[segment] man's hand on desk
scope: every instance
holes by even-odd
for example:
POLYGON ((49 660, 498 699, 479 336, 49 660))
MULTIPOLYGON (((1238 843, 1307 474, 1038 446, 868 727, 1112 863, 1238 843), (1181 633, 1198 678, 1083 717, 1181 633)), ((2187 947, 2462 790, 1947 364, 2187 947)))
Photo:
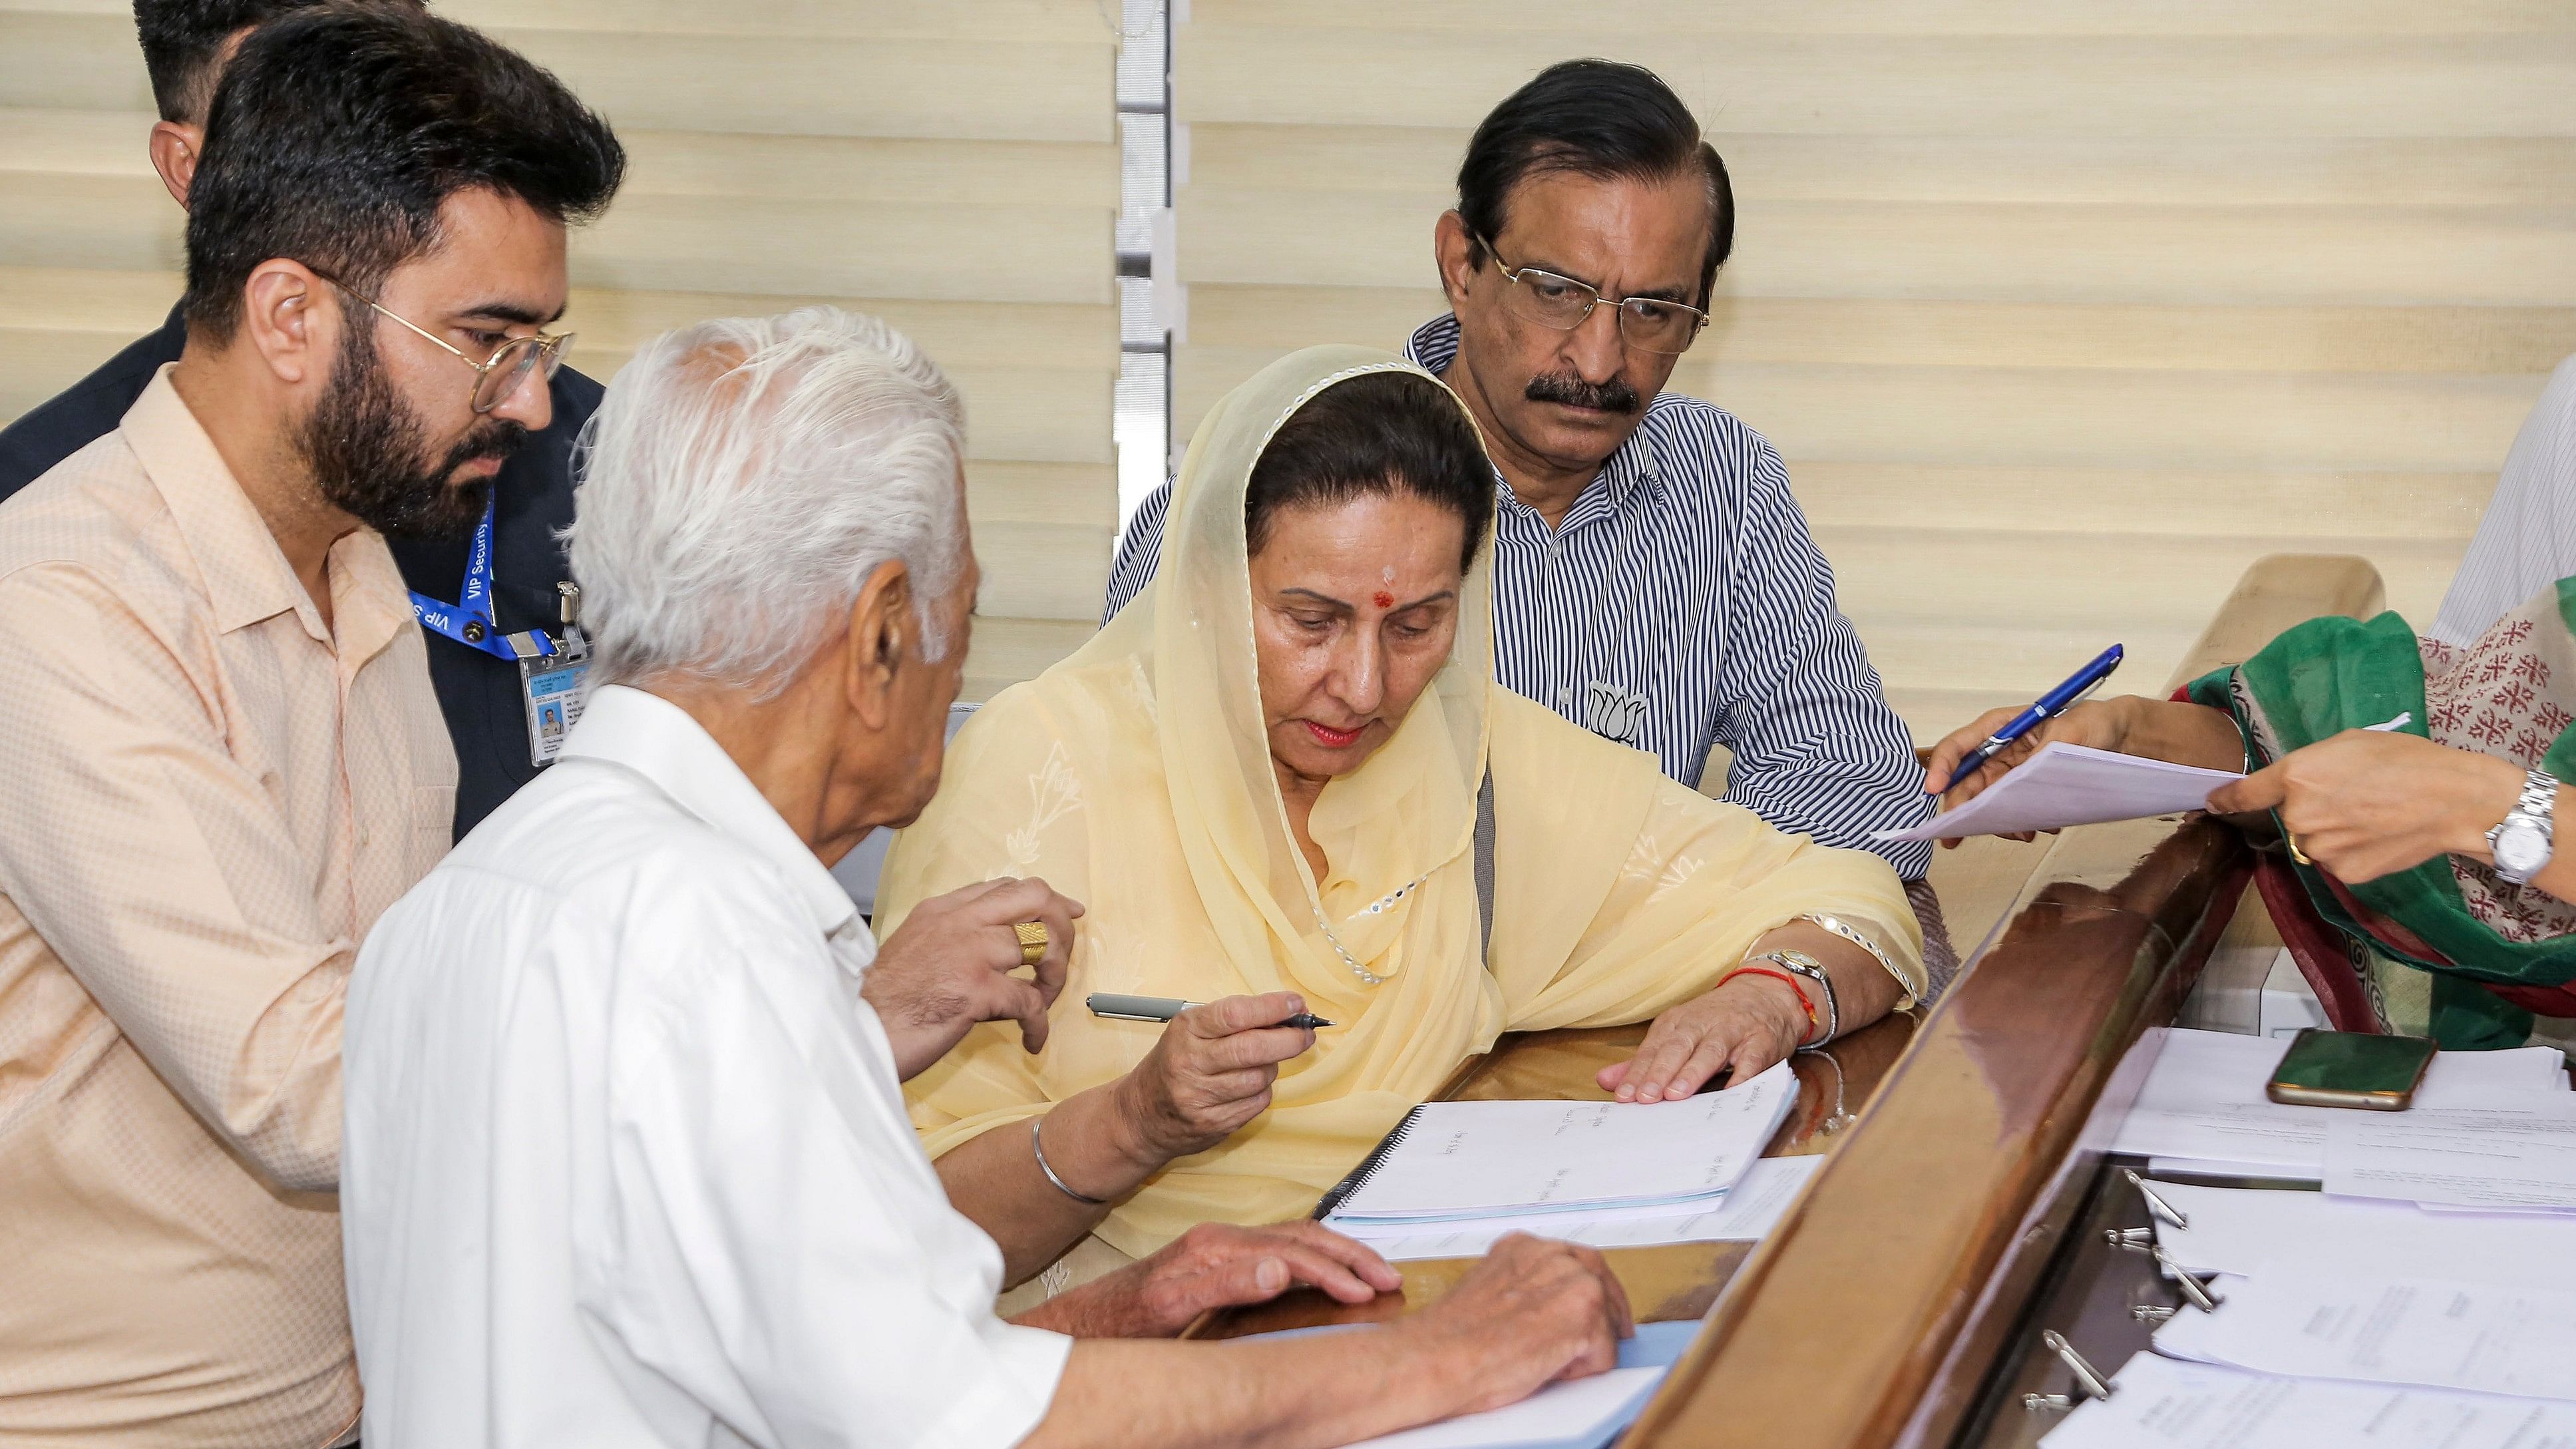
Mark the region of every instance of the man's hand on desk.
POLYGON ((1207 1310, 1264 1302, 1299 1284, 1315 1287, 1343 1304, 1358 1304, 1402 1287, 1401 1275, 1373 1250, 1314 1223, 1301 1221, 1250 1228, 1204 1222, 1152 1255, 1118 1271, 1061 1293, 1016 1318, 1014 1322, 1083 1338, 1148 1338, 1175 1336, 1207 1310))
POLYGON ((1589 1248, 1518 1233, 1502 1238, 1452 1291, 1419 1313, 1397 1321, 1392 1330, 1428 1342, 1433 1373, 1452 1368, 1459 1397, 1449 1414, 1478 1412, 1513 1403, 1549 1383, 1607 1372, 1616 1365, 1618 1341, 1634 1335, 1633 1315, 1623 1289, 1598 1252, 1589 1248))
POLYGON ((1814 1030, 1798 997, 1787 985, 1767 976, 1732 975, 1711 990, 1658 1016, 1631 1060, 1602 1069, 1595 1080, 1622 1101, 1654 1101, 1691 1097, 1722 1070, 1731 1069, 1733 1082, 1744 1082, 1791 1054, 1814 1030))
POLYGON ((1063 987, 1080 905, 1033 878, 992 880, 923 901, 884 944, 864 977, 860 994, 877 1013, 894 1054, 898 1078, 907 1080, 939 1060, 979 1021, 1017 1019, 1027 1051, 1034 1053, 1044 1045, 1049 1025, 1047 1010, 1063 987), (1011 975, 1024 964, 1015 924, 1034 921, 1045 926, 1049 942, 1029 981, 1011 975))

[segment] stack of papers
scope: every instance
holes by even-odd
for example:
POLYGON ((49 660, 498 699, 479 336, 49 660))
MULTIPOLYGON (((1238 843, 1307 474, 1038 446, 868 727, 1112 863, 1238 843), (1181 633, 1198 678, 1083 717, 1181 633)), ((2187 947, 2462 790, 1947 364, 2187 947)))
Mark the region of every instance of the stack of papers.
POLYGON ((2155 1332, 2158 1353, 2275 1375, 2466 1391, 2576 1402, 2576 1292, 2430 1280, 2318 1273, 2267 1267, 2242 1282, 2227 1285, 2227 1295, 2214 1312, 2184 1311, 2155 1332))
MULTIPOLYGON (((2156 1171, 2318 1180, 2325 1175, 2328 1126, 2353 1119, 2395 1120, 2437 1109, 2511 1107, 2542 1111, 2547 1096, 2569 1101, 2565 1059, 2556 1049, 2540 1047, 2491 1052, 2437 1052, 2416 1095, 2414 1112, 2399 1114, 2277 1104, 2267 1099, 2266 1084, 2290 1043, 2282 1039, 2176 1028, 2167 1031, 2139 1096, 2111 1145, 2111 1151, 2151 1157, 2156 1171)), ((2135 1050, 2157 1050, 2157 1038, 2149 1036, 2135 1050)))
POLYGON ((2468 1222, 2406 1203, 2335 1197, 2317 1191, 2214 1188, 2158 1181, 2153 1190, 2188 1220, 2187 1228, 2157 1220, 2155 1237, 2173 1261, 2187 1271, 2243 1277, 2274 1269, 2307 1274, 2376 1275, 2576 1292, 2576 1218, 2547 1215, 2491 1216, 2468 1222))
POLYGON ((2576 1404, 2479 1394, 2265 1375, 2139 1353, 2117 1372, 2115 1397, 2081 1405, 2041 1441, 2046 1449, 2175 1449, 2179 1446, 2223 1445, 2235 1449, 2555 1449, 2576 1442, 2576 1404))
POLYGON ((2576 1106, 2560 1052, 2437 1053, 2408 1112, 2281 1106, 2264 1091, 2286 1041, 2181 1030, 2168 1032, 2111 1150, 2151 1157, 2155 1170, 2322 1181, 2324 1191, 2206 1187, 2159 1180, 2150 1186, 2186 1223, 2156 1217, 2155 1238, 2173 1269, 2217 1276, 2214 1312, 2184 1308, 2155 1332, 2155 1352, 2135 1356, 2115 1374, 2113 1398, 2081 1405, 2043 1440, 2048 1449, 2124 1449, 2211 1444, 2250 1449, 2439 1445, 2447 1449, 2565 1449, 2576 1444, 2576 1106))
POLYGON ((1658 1103, 1539 1101, 1441 1102, 1419 1106, 1329 1202, 1326 1223, 1343 1232, 1381 1237, 1419 1235, 1438 1225, 1625 1208, 1663 1207, 1669 1213, 1706 1211, 1743 1179, 1797 1099, 1796 1077, 1785 1060, 1750 1081, 1722 1091, 1658 1103))
POLYGON ((2399 1113, 2343 1112, 2328 1124, 2324 1158, 2324 1185, 2327 1193, 2480 1209, 2576 1209, 2576 1094, 2540 1094, 2477 1109, 2417 1109, 2399 1113))
POLYGON ((1875 832, 1874 840, 1925 840, 2043 830, 2201 810, 2212 791, 2243 777, 2238 773, 2175 764, 2052 741, 1968 802, 1908 830, 1875 832))
POLYGON ((1333 1222, 1337 1229, 1365 1242, 1390 1261, 1482 1256, 1500 1238, 1512 1232, 1526 1232, 1598 1248, 1650 1246, 1701 1241, 1757 1241, 1767 1235, 1824 1161, 1820 1155, 1757 1159, 1736 1186, 1714 1202, 1679 1209, 1667 1204, 1510 1215, 1428 1225, 1413 1223, 1333 1222))

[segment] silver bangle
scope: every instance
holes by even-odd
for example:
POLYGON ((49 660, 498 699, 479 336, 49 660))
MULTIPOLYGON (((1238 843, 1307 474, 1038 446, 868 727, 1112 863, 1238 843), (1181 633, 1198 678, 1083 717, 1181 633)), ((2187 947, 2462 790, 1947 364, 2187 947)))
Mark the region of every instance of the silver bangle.
POLYGON ((1905 996, 1912 997, 1918 991, 1913 982, 1897 968, 1887 953, 1870 938, 1838 917, 1821 914, 1804 914, 1794 919, 1813 924, 1861 948, 1871 956, 1896 980, 1905 996))
POLYGON ((1792 949, 1777 949, 1746 957, 1745 964, 1760 961, 1770 962, 1789 972, 1818 983, 1824 998, 1826 1010, 1822 1033, 1812 1042, 1801 1042, 1798 1049, 1803 1051, 1823 1047, 1839 1036, 1839 1007, 1833 983, 1827 970, 1819 959, 1805 952, 1792 949))
POLYGON ((1045 1115, 1031 1118, 1031 1137, 1034 1156, 1043 1173, 1054 1187, 1071 1199, 1087 1206, 1108 1206, 1108 1200, 1089 1196, 1070 1187, 1052 1168, 1045 1155, 1040 1134, 1045 1115))

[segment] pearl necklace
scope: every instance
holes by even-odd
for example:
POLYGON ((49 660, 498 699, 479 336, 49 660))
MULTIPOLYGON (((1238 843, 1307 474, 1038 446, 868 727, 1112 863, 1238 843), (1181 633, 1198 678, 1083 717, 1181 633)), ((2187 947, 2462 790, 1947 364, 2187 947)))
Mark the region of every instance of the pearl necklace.
MULTIPOLYGON (((1317 925, 1342 962, 1363 985, 1372 987, 1383 983, 1386 978, 1368 970, 1346 949, 1318 904, 1313 907, 1317 925)), ((1366 914, 1377 915, 1394 906, 1429 879, 1426 874, 1388 894, 1364 909, 1366 914)))

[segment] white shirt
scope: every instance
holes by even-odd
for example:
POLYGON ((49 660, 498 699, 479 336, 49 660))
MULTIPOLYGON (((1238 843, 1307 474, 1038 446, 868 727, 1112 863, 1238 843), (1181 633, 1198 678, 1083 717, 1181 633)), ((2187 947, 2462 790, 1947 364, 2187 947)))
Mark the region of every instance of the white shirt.
POLYGON ((2576 355, 2559 364, 2515 439, 2486 512, 2429 634, 2445 642, 2463 646, 2475 643, 2496 621, 2560 578, 2576 576, 2576 355))
POLYGON ((1018 1441, 1043 1417, 1070 1348, 1064 1336, 1006 1325, 991 1312, 1002 1264, 993 1241, 950 1207, 909 1123, 881 1024, 856 993, 875 946, 846 894, 717 744, 675 705, 631 688, 600 689, 553 767, 496 812, 379 921, 362 951, 348 997, 342 1205, 347 1273, 370 1449, 539 1446, 1002 1446, 1018 1441))

